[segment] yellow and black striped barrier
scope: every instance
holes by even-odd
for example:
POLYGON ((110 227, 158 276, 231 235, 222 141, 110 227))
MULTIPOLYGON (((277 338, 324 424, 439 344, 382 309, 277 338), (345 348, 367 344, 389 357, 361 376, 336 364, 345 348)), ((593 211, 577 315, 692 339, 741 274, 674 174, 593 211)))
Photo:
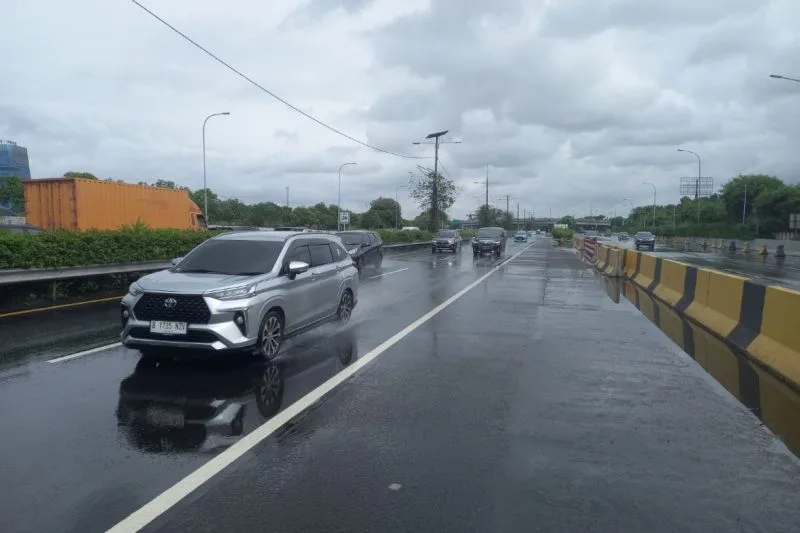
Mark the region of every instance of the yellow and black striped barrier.
POLYGON ((756 283, 746 278, 709 269, 699 268, 676 261, 637 251, 625 250, 623 272, 627 278, 683 315, 727 341, 800 391, 800 321, 800 292, 756 283))
MULTIPOLYGON (((626 281, 622 289, 625 298, 632 303, 651 321, 752 412, 796 454, 800 455, 800 392, 754 362, 749 355, 742 352, 728 340, 711 333, 693 321, 688 319, 674 307, 658 299, 642 288, 626 281)), ((780 305, 787 294, 776 294, 772 296, 775 305, 780 305)), ((781 335, 777 332, 770 331, 770 335, 781 335)))

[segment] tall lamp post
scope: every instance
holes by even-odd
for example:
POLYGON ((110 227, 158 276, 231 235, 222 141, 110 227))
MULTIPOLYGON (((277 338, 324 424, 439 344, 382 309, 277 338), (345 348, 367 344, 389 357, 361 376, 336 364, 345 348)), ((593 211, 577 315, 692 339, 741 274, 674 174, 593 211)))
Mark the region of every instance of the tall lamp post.
POLYGON ((630 221, 631 216, 632 218, 634 206, 632 200, 628 199, 629 198, 625 198, 621 200, 623 201, 627 201, 630 205, 631 207, 631 211, 628 218, 629 218, 630 221))
POLYGON ((700 221, 700 202, 699 187, 701 179, 702 173, 702 164, 700 156, 696 153, 692 151, 678 148, 677 151, 682 152, 689 153, 693 155, 697 158, 698 162, 698 176, 696 184, 696 194, 695 199, 697 203, 697 223, 699 227, 700 221))
POLYGON ((337 206, 337 231, 341 230, 340 229, 341 223, 341 173, 343 168, 348 165, 355 165, 358 163, 352 162, 348 162, 343 164, 339 167, 338 176, 338 183, 337 206))
POLYGON ((206 225, 209 223, 208 206, 208 192, 206 174, 206 150, 205 131, 206 125, 209 119, 216 116, 227 116, 231 114, 228 112, 212 113, 206 117, 203 123, 202 132, 203 172, 204 205, 204 213, 206 225))
POLYGON ((399 197, 399 190, 403 188, 407 188, 407 186, 405 185, 401 185, 396 187, 396 193, 395 197, 396 203, 396 229, 399 229, 399 214, 400 210, 399 197))
POLYGON ((656 204, 656 187, 653 183, 649 182, 644 182, 641 184, 646 185, 650 185, 652 186, 654 191, 653 210, 653 222, 652 220, 653 229, 655 229, 656 204))
POLYGON ((794 82, 796 83, 800 83, 800 79, 790 77, 782 75, 776 74, 770 74, 770 77, 776 79, 780 79, 794 82))

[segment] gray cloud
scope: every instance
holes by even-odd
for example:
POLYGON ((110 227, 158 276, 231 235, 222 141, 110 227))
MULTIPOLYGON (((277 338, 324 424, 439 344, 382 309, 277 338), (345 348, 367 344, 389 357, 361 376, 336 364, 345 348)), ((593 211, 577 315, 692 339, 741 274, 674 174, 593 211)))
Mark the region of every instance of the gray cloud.
POLYGON ((28 146, 34 176, 43 177, 78 169, 130 181, 168 179, 198 189, 202 184, 201 126, 205 115, 228 110, 232 115, 210 120, 206 132, 209 185, 222 196, 283 203, 288 185, 292 205, 336 202, 339 164, 357 161, 343 171, 342 198, 347 208, 361 209, 377 196, 399 196, 406 211, 415 211, 404 186, 417 164, 432 166, 432 146, 412 146, 430 132, 448 128, 447 140, 462 139, 464 143, 442 145, 442 165, 464 192, 451 212, 459 217, 476 207, 484 193, 482 179, 489 164, 491 199, 510 194, 522 209, 553 213, 624 210, 623 197, 648 204, 653 191, 641 181, 656 182, 660 200, 676 201, 678 178, 696 172, 693 157, 675 151, 680 146, 702 154, 705 171, 720 183, 739 172, 764 172, 797 182, 800 165, 800 84, 768 78, 771 72, 800 77, 800 3, 795 0, 728 0, 652 2, 621 0, 580 1, 465 0, 410 0, 407 4, 366 0, 298 0, 269 4, 244 0, 233 11, 220 5, 177 2, 151 5, 171 21, 273 91, 342 131, 391 151, 428 158, 406 159, 379 154, 319 127, 243 81, 134 8, 109 11, 101 0, 67 5, 51 0, 33 6, 17 2, 6 14, 11 30, 3 35, 16 60, 0 63, 4 99, 0 107, 0 136, 28 146), (52 41, 67 23, 72 30, 70 39, 52 41), (51 17, 37 16, 45 8, 51 17))

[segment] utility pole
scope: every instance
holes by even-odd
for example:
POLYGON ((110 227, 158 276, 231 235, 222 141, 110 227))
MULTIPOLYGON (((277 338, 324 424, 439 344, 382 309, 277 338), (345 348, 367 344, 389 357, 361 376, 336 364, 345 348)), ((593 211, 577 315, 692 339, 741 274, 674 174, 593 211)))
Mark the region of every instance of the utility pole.
POLYGON ((486 177, 485 194, 486 204, 488 210, 489 200, 489 166, 487 163, 486 168, 486 177))
MULTIPOLYGON (((441 137, 448 133, 448 130, 441 131, 429 134, 424 138, 429 139, 434 139, 435 153, 434 173, 433 178, 431 201, 431 221, 432 229, 436 230, 436 226, 440 225, 438 213, 438 204, 439 200, 438 181, 438 154, 441 137)), ((422 144, 417 142, 416 142, 412 144, 422 144)), ((460 143, 460 141, 455 141, 455 143, 460 143)))
POLYGON ((519 228, 519 204, 517 201, 516 208, 516 212, 517 210, 516 217, 516 225, 518 230, 519 228))
POLYGON ((747 197, 747 184, 745 181, 744 194, 744 200, 742 216, 742 224, 746 223, 745 222, 746 215, 747 197))

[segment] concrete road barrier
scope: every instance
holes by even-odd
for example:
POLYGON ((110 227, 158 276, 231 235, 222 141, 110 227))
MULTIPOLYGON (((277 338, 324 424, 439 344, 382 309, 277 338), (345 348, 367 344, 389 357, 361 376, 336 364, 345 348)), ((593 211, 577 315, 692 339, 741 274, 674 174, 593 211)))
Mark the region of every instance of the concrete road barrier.
POLYGON ((653 290, 656 295, 671 306, 675 306, 680 302, 683 297, 686 285, 687 276, 690 269, 689 265, 675 261, 659 259, 656 260, 661 263, 661 267, 657 268, 659 275, 658 282, 653 290))
MULTIPOLYGON (((625 250, 622 255, 622 273, 637 285, 674 309, 740 350, 800 392, 800 322, 800 292, 756 283, 746 278, 714 270, 696 267, 672 260, 633 250, 625 250)), ((611 259, 603 264, 611 264, 611 259)))
POLYGON ((755 326, 754 339, 747 345, 747 351, 765 365, 775 369, 792 383, 800 383, 800 324, 797 319, 800 315, 800 292, 777 287, 765 287, 750 295, 753 300, 750 313, 755 326))
POLYGON ((645 288, 652 291, 657 283, 658 276, 660 272, 660 268, 661 264, 654 255, 647 254, 640 252, 636 252, 641 254, 638 263, 638 267, 633 278, 633 281, 645 288))

